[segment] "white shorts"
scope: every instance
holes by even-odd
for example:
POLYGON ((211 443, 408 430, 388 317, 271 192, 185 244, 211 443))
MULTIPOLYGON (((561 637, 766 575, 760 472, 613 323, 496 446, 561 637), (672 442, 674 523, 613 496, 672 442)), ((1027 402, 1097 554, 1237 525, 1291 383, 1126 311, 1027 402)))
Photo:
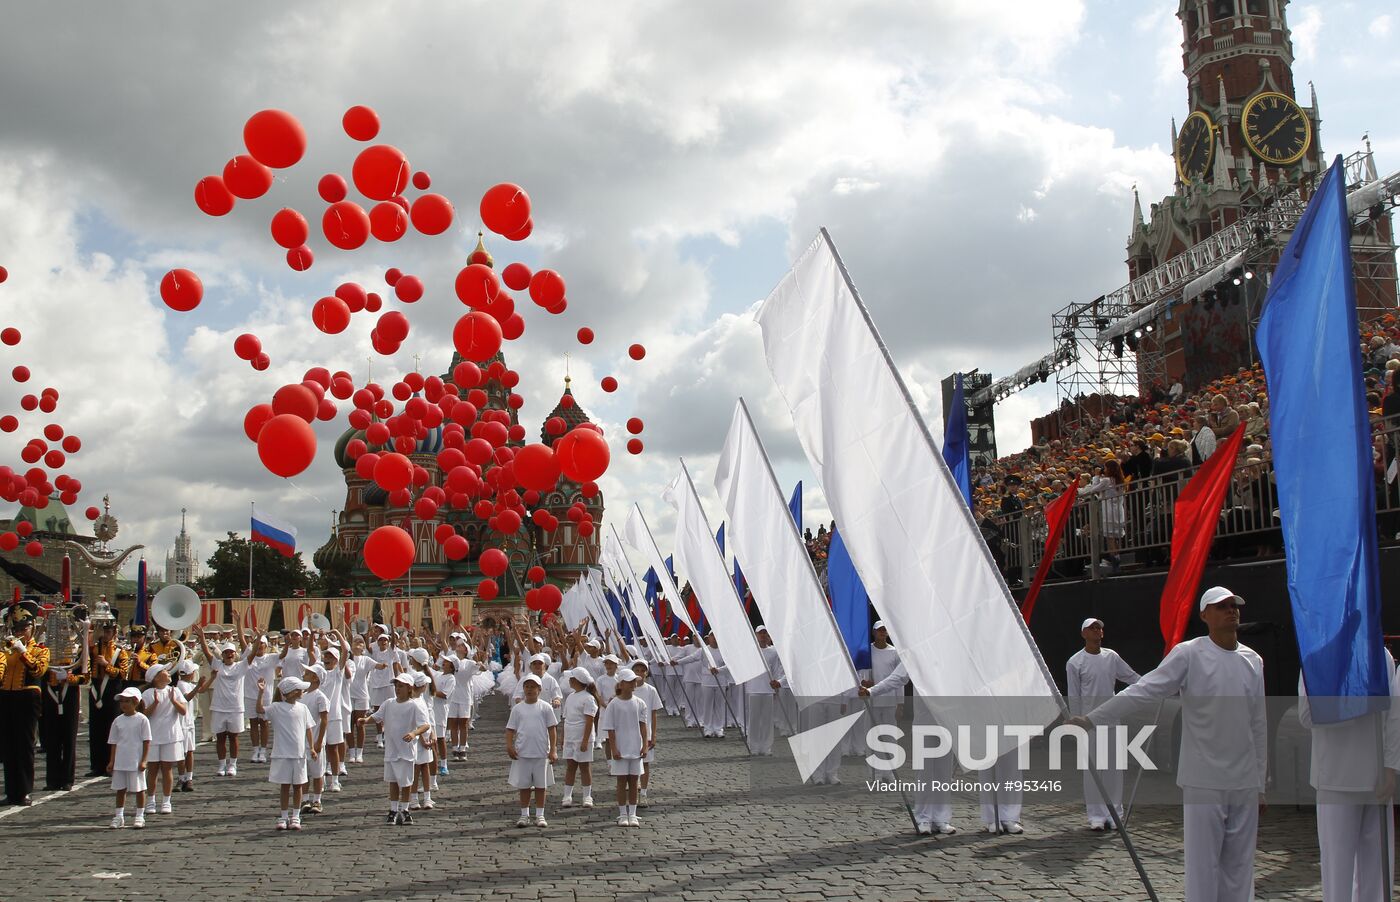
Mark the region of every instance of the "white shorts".
POLYGON ((184 740, 183 751, 188 754, 194 751, 197 747, 197 736, 195 728, 188 725, 184 727, 184 740))
POLYGON ((643 760, 638 758, 609 759, 610 770, 611 776, 640 776, 643 771, 643 760))
POLYGON ((397 784, 401 789, 411 787, 413 783, 415 763, 411 760, 401 759, 386 759, 384 763, 384 773, 383 780, 387 783, 397 784))
MULTIPOLYGON (((266 716, 260 716, 257 711, 258 694, 245 695, 244 700, 244 710, 249 713, 247 715, 250 720, 266 720, 266 716)), ((271 703, 269 700, 264 706, 271 703)))
POLYGON ((345 721, 336 719, 328 721, 325 743, 326 746, 343 744, 346 733, 345 726, 345 721))
POLYGON ((433 720, 433 726, 434 738, 443 737, 447 735, 447 716, 446 709, 434 709, 433 720))
POLYGON ((301 785, 308 782, 307 768, 305 759, 297 758, 279 758, 275 757, 270 760, 268 782, 280 785, 301 785))
POLYGON ((554 784, 553 768, 547 758, 519 758, 512 761, 508 781, 510 786, 517 789, 546 789, 554 784))
POLYGON ((376 709, 385 702, 395 697, 395 692, 391 684, 383 687, 370 687, 369 692, 369 707, 365 710, 376 709))
POLYGON ((305 759, 305 774, 307 780, 319 779, 323 777, 326 769, 324 747, 322 753, 314 758, 308 753, 305 759))
POLYGON ((147 784, 145 770, 140 771, 114 771, 112 775, 112 790, 119 791, 145 792, 147 788, 147 784))
POLYGON ((184 749, 182 741, 171 742, 152 746, 148 755, 148 763, 171 763, 184 761, 184 749))
POLYGON ((586 750, 582 751, 579 750, 579 743, 576 741, 566 743, 566 751, 564 756, 565 760, 580 763, 592 763, 594 759, 594 753, 595 749, 591 740, 586 750))
POLYGON ((359 712, 365 712, 369 710, 370 706, 370 698, 368 693, 361 695, 352 696, 351 705, 352 711, 359 712))
POLYGON ((643 758, 644 763, 649 767, 655 760, 655 749, 649 745, 647 750, 643 758))
POLYGON ((464 702, 448 701, 447 716, 450 719, 469 719, 471 716, 471 706, 470 702, 464 702))
POLYGON ((240 734, 244 728, 244 715, 242 711, 232 712, 222 712, 216 711, 210 713, 211 730, 214 734, 225 733, 240 734))

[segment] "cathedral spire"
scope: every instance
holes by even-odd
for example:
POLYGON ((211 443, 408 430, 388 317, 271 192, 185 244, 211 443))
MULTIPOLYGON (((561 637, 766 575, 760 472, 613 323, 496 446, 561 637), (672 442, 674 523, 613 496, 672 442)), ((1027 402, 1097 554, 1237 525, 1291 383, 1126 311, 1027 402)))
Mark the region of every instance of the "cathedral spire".
POLYGON ((1222 139, 1217 138, 1217 145, 1212 176, 1212 187, 1219 190, 1227 190, 1231 188, 1231 184, 1226 154, 1222 139))
POLYGON ((1131 235, 1135 238, 1140 232, 1145 230, 1145 224, 1138 190, 1135 184, 1133 190, 1134 199, 1131 235))

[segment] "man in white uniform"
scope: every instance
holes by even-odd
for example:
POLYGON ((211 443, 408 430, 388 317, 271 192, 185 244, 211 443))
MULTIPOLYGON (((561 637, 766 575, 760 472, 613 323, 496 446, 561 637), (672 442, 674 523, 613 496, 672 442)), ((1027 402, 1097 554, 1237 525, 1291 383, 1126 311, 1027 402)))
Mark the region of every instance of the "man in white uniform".
POLYGON ((714 666, 703 666, 699 668, 700 713, 699 720, 703 736, 707 738, 723 738, 727 714, 727 706, 725 702, 725 689, 719 677, 719 669, 724 663, 715 638, 712 633, 707 633, 704 640, 710 651, 710 655, 714 662, 714 666))
MULTIPOLYGON (((847 754, 865 756, 869 750, 866 741, 868 728, 877 725, 890 725, 896 722, 903 695, 890 692, 872 696, 869 709, 847 736, 847 754)), ((872 628, 873 639, 870 650, 871 667, 860 671, 860 686, 870 688, 884 680, 900 665, 899 654, 889 642, 888 633, 882 621, 876 621, 872 628)))
POLYGON ((707 666, 699 646, 699 638, 692 633, 692 646, 675 659, 681 670, 681 681, 684 698, 689 699, 684 711, 686 727, 700 726, 700 715, 703 704, 701 696, 701 670, 707 671, 707 666))
POLYGON ((1321 859, 1322 895, 1324 902, 1390 900, 1385 877, 1394 873, 1393 806, 1391 802, 1400 765, 1400 678, 1388 649, 1385 653, 1391 698, 1389 710, 1328 724, 1315 724, 1301 673, 1299 680, 1299 720, 1312 734, 1310 782, 1317 791, 1316 815, 1321 859), (1383 862, 1381 847, 1389 849, 1383 862))
POLYGON ((1262 659, 1238 641, 1239 607, 1244 601, 1225 587, 1211 587, 1202 595, 1198 610, 1210 634, 1177 644, 1157 668, 1084 717, 1073 718, 1081 726, 1120 723, 1126 713, 1147 700, 1154 701, 1180 693, 1183 703, 1177 783, 1183 790, 1186 902, 1245 902, 1253 898, 1253 862, 1267 769, 1267 730, 1262 659))
POLYGON ((744 683, 746 698, 746 728, 751 754, 757 756, 771 756, 774 733, 774 709, 775 691, 780 688, 784 670, 765 626, 759 625, 755 631, 766 670, 744 683))
MULTIPOLYGON (((957 828, 951 824, 952 806, 948 791, 937 787, 949 782, 954 774, 954 755, 950 753, 934 758, 925 758, 921 766, 913 766, 913 780, 925 787, 915 793, 913 811, 917 834, 923 835, 940 834, 949 835, 957 833, 957 828)), ((907 670, 900 662, 886 677, 868 688, 863 686, 859 689, 859 696, 879 699, 890 696, 901 698, 908 680, 907 670)), ((937 720, 925 699, 917 698, 914 703, 914 718, 917 725, 937 726, 937 720)))
MULTIPOLYGON (((1085 647, 1070 658, 1067 664, 1067 697, 1072 713, 1076 715, 1086 714, 1113 696, 1118 681, 1130 686, 1141 677, 1114 651, 1103 647, 1104 623, 1096 618, 1087 618, 1080 627, 1085 647)), ((1098 833, 1106 830, 1113 819, 1090 771, 1086 770, 1083 779, 1087 815, 1090 828, 1098 833)), ((1094 761, 1095 768, 1120 817, 1123 813, 1122 805, 1123 771, 1108 761, 1094 761)))

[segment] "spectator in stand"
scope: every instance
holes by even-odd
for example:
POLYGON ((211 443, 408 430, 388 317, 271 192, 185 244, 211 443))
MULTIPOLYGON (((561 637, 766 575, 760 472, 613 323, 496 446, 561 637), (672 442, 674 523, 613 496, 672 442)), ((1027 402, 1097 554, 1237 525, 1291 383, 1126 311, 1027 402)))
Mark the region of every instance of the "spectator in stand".
POLYGON ((1189 461, 1187 457, 1188 444, 1184 439, 1176 438, 1167 443, 1165 456, 1154 462, 1153 472, 1154 476, 1183 470, 1189 468, 1189 461))
POLYGON ((1133 480, 1145 479, 1152 474, 1154 458, 1147 440, 1139 438, 1132 441, 1133 452, 1123 465, 1122 470, 1124 476, 1133 480))
POLYGON ((1394 428, 1400 424, 1400 400, 1400 378, 1400 368, 1391 368, 1388 373, 1389 389, 1381 404, 1382 414, 1388 428, 1394 428))
POLYGON ((1106 460, 1101 471, 1095 467, 1096 474, 1088 487, 1081 490, 1080 494, 1097 496, 1102 503, 1101 526, 1108 552, 1106 560, 1111 573, 1118 573, 1122 567, 1119 552, 1126 530, 1126 506, 1124 498, 1124 474, 1118 461, 1113 458, 1106 460))

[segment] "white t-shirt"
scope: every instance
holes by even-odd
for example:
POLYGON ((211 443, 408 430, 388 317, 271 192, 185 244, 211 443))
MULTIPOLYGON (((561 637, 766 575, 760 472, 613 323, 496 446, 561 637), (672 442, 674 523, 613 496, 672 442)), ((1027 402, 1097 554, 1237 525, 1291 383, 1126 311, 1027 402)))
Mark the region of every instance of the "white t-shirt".
MULTIPOLYGON (((555 699, 562 701, 563 696, 558 683, 552 675, 545 673, 541 678, 540 700, 552 705, 555 699)), ((521 681, 516 683, 512 694, 514 701, 518 703, 523 700, 523 675, 521 681)))
POLYGON ((330 720, 330 702, 321 689, 315 689, 304 692, 300 701, 307 709, 311 715, 313 726, 313 739, 317 734, 320 728, 320 716, 325 713, 330 720))
POLYGON ((272 727, 273 744, 272 757, 279 759, 299 759, 307 756, 307 730, 315 731, 317 724, 309 708, 299 700, 295 702, 277 701, 266 708, 265 714, 272 727))
POLYGON ((648 712, 644 720, 647 725, 649 736, 651 731, 651 713, 659 710, 663 707, 658 690, 649 683, 634 683, 634 697, 641 699, 648 706, 648 712))
POLYGON ((369 672, 368 685, 370 689, 379 689, 391 686, 395 674, 393 666, 397 661, 402 669, 407 669, 407 656, 391 647, 387 647, 381 651, 377 642, 370 648, 369 655, 373 662, 370 667, 369 672), (381 669, 377 667, 378 663, 388 665, 381 669))
POLYGON ((423 706, 413 699, 401 703, 395 698, 385 702, 370 716, 384 725, 385 747, 385 759, 414 761, 416 756, 414 747, 420 741, 404 742, 403 737, 421 726, 428 724, 429 720, 423 706))
POLYGON ((197 708, 196 697, 192 694, 197 686, 197 682, 181 681, 176 685, 186 705, 186 711, 182 719, 183 726, 187 729, 192 729, 196 726, 197 708))
POLYGON ((285 658, 280 656, 275 665, 281 668, 282 677, 295 677, 300 679, 308 659, 308 653, 304 647, 286 649, 285 658))
POLYGON ((521 701, 512 707, 506 728, 515 732, 514 744, 518 758, 547 758, 550 746, 548 730, 558 724, 557 714, 549 703, 540 698, 534 704, 521 701))
MULTIPOLYGON (((276 653, 270 653, 253 658, 249 664, 248 677, 245 681, 244 688, 245 697, 251 701, 256 699, 258 694, 256 683, 259 679, 263 680, 266 687, 272 687, 276 682, 276 669, 280 660, 276 653)), ((270 697, 270 690, 267 694, 270 697)))
POLYGON ((617 680, 615 676, 604 673, 595 678, 595 687, 604 706, 605 706, 616 696, 616 686, 617 680))
POLYGON ((146 715, 150 723, 150 737, 153 744, 158 745, 170 744, 183 740, 184 718, 176 709, 171 699, 179 690, 171 684, 162 689, 147 688, 142 694, 142 704, 146 710, 155 709, 152 714, 146 715))
POLYGON ((452 654, 449 658, 452 662, 454 667, 453 677, 455 677, 453 689, 449 696, 450 701, 459 704, 470 705, 472 700, 472 691, 471 686, 472 680, 482 669, 480 664, 472 658, 464 659, 452 654))
POLYGON ((458 681, 456 674, 430 668, 429 674, 433 681, 434 705, 440 702, 444 704, 456 694, 456 685, 458 681), (436 693, 442 693, 443 698, 438 698, 436 693))
POLYGON ((123 714, 116 717, 110 728, 108 744, 116 746, 114 771, 138 771, 142 759, 143 743, 152 739, 152 735, 150 723, 146 716, 138 712, 132 715, 123 714))
POLYGON ((239 659, 227 666, 221 660, 210 663, 211 671, 217 675, 213 683, 213 692, 210 707, 211 712, 242 714, 244 709, 244 684, 250 669, 248 661, 239 659))
POLYGON ((567 732, 581 735, 586 722, 586 718, 591 716, 596 718, 599 710, 599 704, 588 691, 572 692, 565 700, 562 706, 563 721, 567 732))
POLYGON ((600 727, 607 735, 611 730, 611 737, 615 743, 615 751, 625 758, 639 758, 643 756, 642 725, 648 721, 648 708, 646 702, 635 696, 627 699, 615 698, 605 708, 601 717, 600 727))
POLYGON ((1091 654, 1085 648, 1077 652, 1066 662, 1067 694, 1073 713, 1082 714, 1111 697, 1116 690, 1116 683, 1121 682, 1130 686, 1141 677, 1114 650, 1102 647, 1098 654, 1091 654))
POLYGON ((353 674, 350 685, 350 695, 352 699, 363 699, 368 697, 368 682, 374 663, 373 659, 365 653, 354 657, 352 662, 353 668, 353 674))

